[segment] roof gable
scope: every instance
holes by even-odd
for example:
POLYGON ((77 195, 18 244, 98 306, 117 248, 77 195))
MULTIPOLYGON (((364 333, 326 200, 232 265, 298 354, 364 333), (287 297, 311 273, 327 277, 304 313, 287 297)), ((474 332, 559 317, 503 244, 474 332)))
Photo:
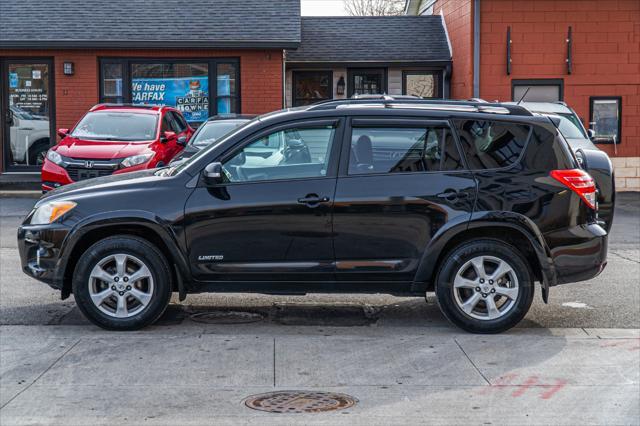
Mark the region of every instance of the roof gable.
POLYGON ((87 47, 171 47, 212 48, 255 47, 294 48, 300 43, 300 0, 188 0, 110 0, 106 1, 84 0, 0 0, 0 47, 18 48, 87 47))

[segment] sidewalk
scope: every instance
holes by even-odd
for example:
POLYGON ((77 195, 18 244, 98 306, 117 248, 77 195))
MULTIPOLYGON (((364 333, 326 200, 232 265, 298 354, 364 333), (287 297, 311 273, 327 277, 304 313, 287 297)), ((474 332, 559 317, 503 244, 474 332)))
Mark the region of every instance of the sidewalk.
POLYGON ((22 424, 140 424, 151 425, 258 424, 263 425, 308 424, 382 425, 397 424, 638 424, 640 417, 640 329, 561 329, 521 328, 502 335, 472 335, 447 327, 309 327, 256 324, 212 325, 190 321, 177 325, 163 325, 132 333, 106 332, 91 326, 0 326, 0 425, 22 424), (357 399, 356 405, 345 410, 310 414, 276 414, 248 409, 242 401, 250 395, 277 390, 306 390, 344 393, 357 399))

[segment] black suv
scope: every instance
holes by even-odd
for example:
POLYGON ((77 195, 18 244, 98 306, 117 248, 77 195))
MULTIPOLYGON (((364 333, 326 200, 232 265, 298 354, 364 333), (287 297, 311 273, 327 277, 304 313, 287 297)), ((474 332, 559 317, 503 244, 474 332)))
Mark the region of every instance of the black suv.
POLYGON ((276 112, 253 119, 179 166, 87 180, 51 192, 38 202, 17 232, 23 271, 68 295, 73 294, 80 309, 93 323, 108 329, 136 329, 152 323, 165 311, 174 290, 182 301, 189 292, 256 292, 274 294, 304 294, 310 292, 379 293, 421 297, 434 290, 445 317, 467 331, 486 333, 501 332, 520 322, 532 303, 535 281, 541 283, 541 295, 546 302, 550 286, 589 279, 599 274, 606 265, 607 235, 613 217, 612 172, 609 158, 600 152, 581 153, 581 165, 551 119, 514 105, 448 101, 429 101, 389 98, 336 101, 276 112), (600 211, 598 199, 608 200, 600 211))

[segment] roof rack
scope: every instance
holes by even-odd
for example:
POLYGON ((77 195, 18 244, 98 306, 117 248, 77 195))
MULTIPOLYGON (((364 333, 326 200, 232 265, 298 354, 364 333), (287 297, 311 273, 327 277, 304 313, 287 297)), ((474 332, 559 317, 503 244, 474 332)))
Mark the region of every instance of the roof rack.
POLYGON ((418 109, 434 111, 438 110, 443 111, 476 112, 511 115, 532 116, 532 113, 522 106, 497 103, 491 103, 484 101, 477 100, 469 101, 413 98, 408 98, 405 96, 373 95, 375 96, 365 98, 336 100, 329 100, 312 105, 307 109, 311 111, 351 108, 382 108, 405 109, 418 109))

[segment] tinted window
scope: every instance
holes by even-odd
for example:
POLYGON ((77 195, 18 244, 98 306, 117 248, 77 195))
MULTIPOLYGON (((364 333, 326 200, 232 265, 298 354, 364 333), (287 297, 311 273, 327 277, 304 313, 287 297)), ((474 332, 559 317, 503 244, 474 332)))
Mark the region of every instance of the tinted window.
POLYGON ((324 126, 315 128, 292 128, 272 133, 249 144, 223 164, 223 170, 228 182, 239 182, 318 177, 326 176, 330 151, 336 129, 330 126, 324 126))
POLYGON ((180 115, 174 112, 170 112, 170 113, 172 120, 173 127, 176 129, 176 133, 180 133, 186 130, 187 127, 185 122, 181 119, 180 115))
POLYGON ((141 140, 151 140, 156 137, 157 115, 153 114, 139 113, 109 112, 90 112, 84 116, 72 132, 72 136, 80 138, 98 140, 134 141, 141 140))
POLYGON ((457 170, 462 168, 461 160, 450 130, 444 127, 430 127, 428 128, 354 128, 352 133, 351 146, 351 152, 349 160, 349 174, 393 173, 457 170))
POLYGON ((201 149, 212 144, 225 135, 236 128, 241 126, 249 120, 218 120, 216 121, 210 121, 205 123, 201 127, 191 140, 188 145, 201 149))
POLYGON ((461 144, 470 168, 475 170, 482 169, 490 169, 506 167, 514 163, 519 159, 527 140, 530 128, 524 125, 489 121, 465 120, 458 120, 456 124, 460 138, 461 144))

